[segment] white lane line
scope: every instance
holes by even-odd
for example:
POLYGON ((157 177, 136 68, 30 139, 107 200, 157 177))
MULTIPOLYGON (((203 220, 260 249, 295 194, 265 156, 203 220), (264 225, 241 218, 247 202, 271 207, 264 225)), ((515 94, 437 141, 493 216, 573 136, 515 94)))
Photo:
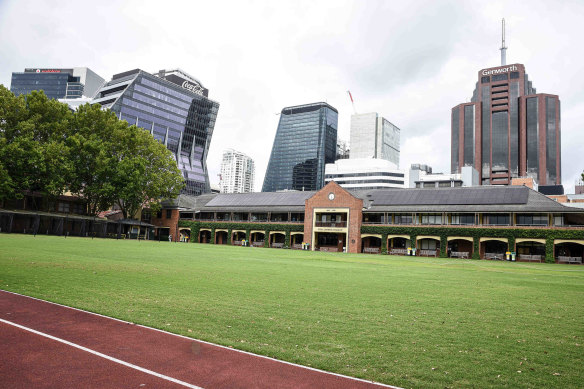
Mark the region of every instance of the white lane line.
POLYGON ((19 328, 64 344, 74 347, 111 361, 131 368, 157 377, 192 389, 203 389, 201 387, 187 383, 171 377, 155 372, 110 356, 82 346, 48 334, 23 326, 0 318, 0 322, 19 328))
POLYGON ((0 292, 11 294, 46 303, 62 307, 68 309, 85 313, 120 322, 137 326, 146 329, 181 338, 188 340, 197 342, 230 351, 248 355, 255 357, 272 361, 328 375, 330 375, 345 379, 372 384, 376 386, 392 389, 403 389, 403 388, 364 379, 327 371, 274 358, 218 344, 170 332, 164 330, 135 323, 89 311, 34 297, 6 290, 0 289, 0 292))

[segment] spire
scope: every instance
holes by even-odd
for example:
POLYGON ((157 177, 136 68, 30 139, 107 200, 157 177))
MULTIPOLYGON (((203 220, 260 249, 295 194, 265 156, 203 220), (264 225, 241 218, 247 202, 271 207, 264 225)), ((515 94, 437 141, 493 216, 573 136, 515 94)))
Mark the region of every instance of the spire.
POLYGON ((505 45, 505 20, 503 17, 502 22, 502 45, 500 49, 501 51, 501 66, 505 66, 506 64, 506 51, 507 47, 505 45))

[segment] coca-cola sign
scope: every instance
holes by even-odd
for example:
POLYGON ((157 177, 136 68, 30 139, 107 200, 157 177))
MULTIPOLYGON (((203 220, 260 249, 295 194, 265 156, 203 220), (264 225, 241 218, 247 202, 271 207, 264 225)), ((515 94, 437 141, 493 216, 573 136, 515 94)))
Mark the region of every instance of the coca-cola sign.
POLYGON ((184 88, 194 93, 201 94, 202 96, 203 92, 203 88, 199 85, 193 84, 185 80, 181 85, 184 88))

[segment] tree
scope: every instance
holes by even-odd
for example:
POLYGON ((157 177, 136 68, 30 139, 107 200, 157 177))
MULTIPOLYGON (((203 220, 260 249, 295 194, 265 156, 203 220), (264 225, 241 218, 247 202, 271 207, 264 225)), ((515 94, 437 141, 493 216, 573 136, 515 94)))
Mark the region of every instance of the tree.
POLYGON ((3 170, 10 196, 21 197, 23 191, 39 192, 50 198, 64 193, 71 175, 71 165, 69 159, 69 150, 65 142, 70 130, 71 112, 66 105, 47 98, 43 92, 34 91, 29 95, 16 97, 7 89, 0 85, 0 164, 3 170))
POLYGON ((72 124, 73 132, 66 142, 72 151, 70 158, 71 162, 74 167, 70 185, 70 191, 87 202, 89 214, 94 215, 111 207, 117 199, 115 189, 111 182, 115 174, 117 161, 114 157, 115 129, 118 124, 118 120, 114 113, 108 110, 102 110, 98 104, 92 105, 86 104, 79 107, 75 113, 72 124))
POLYGON ((184 186, 184 180, 170 151, 162 144, 157 141, 146 131, 134 125, 127 127, 126 122, 118 122, 116 129, 115 157, 117 158, 116 170, 112 184, 118 199, 117 203, 122 211, 124 218, 132 218, 144 207, 157 211, 160 207, 160 200, 164 199, 175 198, 184 186))

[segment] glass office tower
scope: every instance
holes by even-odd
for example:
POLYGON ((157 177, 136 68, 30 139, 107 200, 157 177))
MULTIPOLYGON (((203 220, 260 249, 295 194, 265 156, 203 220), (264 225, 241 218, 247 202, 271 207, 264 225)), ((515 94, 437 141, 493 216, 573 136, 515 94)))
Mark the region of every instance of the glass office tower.
POLYGON ((338 110, 323 102, 291 107, 287 107, 282 110, 270 158, 266 172, 262 189, 263 192, 271 192, 283 190, 292 190, 307 191, 318 190, 324 186, 325 164, 334 162, 336 154, 338 114, 338 110))
POLYGON ((515 177, 532 177, 538 185, 561 185, 560 113, 560 101, 557 95, 537 93, 521 63, 480 70, 477 84, 470 103, 460 104, 452 109, 451 142, 451 173, 459 173, 462 166, 474 166, 479 173, 481 185, 508 185, 515 177))
POLYGON ((22 72, 13 72, 11 82, 11 90, 15 95, 28 94, 34 90, 43 90, 47 97, 54 99, 75 99, 83 97, 94 97, 99 88, 104 84, 105 80, 90 69, 85 67, 79 67, 75 68, 62 69, 52 68, 27 68, 22 72))
POLYGON ((208 99, 208 91, 199 81, 180 70, 162 70, 154 75, 138 69, 130 71, 114 75, 112 79, 100 89, 92 104, 98 103, 116 113, 120 119, 125 120, 131 125, 136 125, 148 131, 172 152, 185 179, 186 186, 182 193, 192 195, 197 195, 210 192, 210 188, 206 160, 219 106, 217 102, 208 99))

